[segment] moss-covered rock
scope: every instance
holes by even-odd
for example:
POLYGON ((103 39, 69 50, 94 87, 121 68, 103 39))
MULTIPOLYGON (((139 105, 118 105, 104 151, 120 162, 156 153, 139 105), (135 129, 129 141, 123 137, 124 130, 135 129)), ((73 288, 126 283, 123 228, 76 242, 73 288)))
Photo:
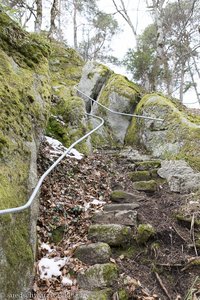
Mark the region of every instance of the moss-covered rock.
POLYGON ((156 232, 152 225, 148 224, 140 224, 137 229, 137 233, 136 240, 138 244, 145 244, 150 238, 154 236, 156 232))
POLYGON ((141 195, 139 195, 136 193, 132 194, 134 193, 129 193, 125 191, 121 190, 115 190, 110 194, 110 198, 112 202, 117 203, 132 203, 138 201, 140 201, 142 199, 141 195))
MULTIPOLYGON (((50 53, 50 49, 48 43, 38 39, 38 35, 30 35, 24 31, 4 13, 0 11, 0 125, 0 209, 10 208, 20 206, 27 202, 29 195, 36 183, 37 177, 36 158, 37 160, 37 149, 42 132, 46 125, 49 112, 51 93, 49 84, 48 63, 48 57, 50 53)), ((33 265, 35 252, 36 238, 37 200, 30 210, 18 214, 2 216, 0 218, 0 288, 2 299, 8 299, 12 295, 26 294, 33 276, 33 265)))
POLYGON ((130 227, 116 224, 97 224, 95 225, 91 225, 89 228, 88 234, 88 238, 92 240, 93 241, 104 242, 110 245, 111 246, 128 246, 133 238, 132 233, 130 227))
POLYGON ((151 178, 151 173, 148 171, 135 171, 133 172, 129 172, 128 175, 132 182, 141 181, 150 180, 151 178))
POLYGON ((80 288, 89 290, 102 289, 113 286, 116 281, 118 277, 118 269, 116 265, 111 263, 108 263, 104 264, 96 264, 90 267, 83 273, 79 273, 77 278, 77 282, 80 288))
POLYGON ((189 114, 185 108, 178 101, 174 101, 157 94, 151 94, 149 95, 145 95, 138 105, 135 112, 142 115, 163 119, 163 121, 137 119, 133 118, 131 125, 128 130, 126 137, 126 143, 130 145, 140 144, 144 147, 156 157, 171 159, 185 159, 196 169, 200 170, 199 148, 200 146, 200 117, 189 114))
POLYGON ((142 181, 134 182, 133 184, 133 188, 139 191, 150 192, 155 192, 157 190, 158 186, 155 180, 150 180, 148 181, 142 181))
POLYGON ((105 263, 109 262, 109 261, 111 254, 111 249, 109 245, 105 243, 91 243, 93 244, 86 245, 82 245, 77 248, 75 252, 75 257, 87 264, 92 265, 92 264, 105 263))
MULTIPOLYGON (((131 82, 125 77, 121 75, 112 74, 107 81, 105 85, 102 89, 97 101, 101 104, 112 110, 124 113, 128 113, 131 114, 139 101, 140 89, 139 87, 131 82)), ((118 115, 112 113, 99 106, 95 103, 92 107, 92 113, 102 116, 105 120, 105 127, 91 139, 96 146, 114 146, 123 144, 127 129, 130 123, 131 117, 118 115)), ((93 125, 97 123, 94 121, 93 125)))

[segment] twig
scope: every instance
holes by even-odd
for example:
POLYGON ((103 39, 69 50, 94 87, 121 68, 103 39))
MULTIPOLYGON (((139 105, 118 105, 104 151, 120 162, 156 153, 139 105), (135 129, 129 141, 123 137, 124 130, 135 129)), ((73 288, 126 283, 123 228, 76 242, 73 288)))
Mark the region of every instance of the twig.
POLYGON ((164 264, 156 263, 157 266, 166 267, 183 267, 183 265, 181 264, 168 264, 170 263, 166 264, 162 263, 164 264))
POLYGON ((157 272, 154 272, 157 280, 158 280, 159 283, 164 292, 168 298, 170 300, 171 300, 171 296, 169 294, 162 281, 160 277, 157 272))
POLYGON ((197 255, 198 257, 198 252, 196 247, 195 238, 194 227, 195 219, 194 212, 192 218, 191 223, 190 234, 192 238, 193 245, 196 257, 197 255))

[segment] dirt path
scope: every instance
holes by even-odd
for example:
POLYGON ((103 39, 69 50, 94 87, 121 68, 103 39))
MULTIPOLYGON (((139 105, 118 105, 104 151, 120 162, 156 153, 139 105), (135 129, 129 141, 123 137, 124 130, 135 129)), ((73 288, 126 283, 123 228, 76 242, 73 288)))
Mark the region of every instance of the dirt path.
MULTIPOLYGON (((38 222, 38 261, 45 257, 52 259, 58 258, 66 260, 59 275, 49 279, 45 277, 41 279, 41 272, 37 269, 32 295, 32 299, 59 300, 71 300, 77 289, 76 277, 81 270, 85 270, 87 266, 73 256, 75 249, 80 245, 88 242, 87 235, 91 220, 96 210, 101 210, 104 202, 109 203, 111 190, 120 189, 140 195, 141 200, 138 210, 138 223, 152 224, 156 231, 155 236, 143 245, 131 246, 127 249, 119 248, 113 250, 112 261, 117 263, 121 273, 129 278, 128 288, 129 292, 129 299, 183 299, 187 300, 194 299, 200 299, 200 284, 198 263, 192 264, 196 255, 191 236, 190 228, 177 222, 175 214, 179 206, 185 202, 187 195, 182 195, 170 192, 166 183, 160 182, 156 191, 151 193, 139 192, 135 191, 131 180, 128 174, 134 167, 134 162, 119 156, 119 150, 112 153, 96 153, 81 160, 66 158, 47 179, 42 187, 41 194, 40 216, 38 222)), ((38 163, 40 174, 52 163, 49 158, 49 148, 43 144, 41 148, 38 163)))

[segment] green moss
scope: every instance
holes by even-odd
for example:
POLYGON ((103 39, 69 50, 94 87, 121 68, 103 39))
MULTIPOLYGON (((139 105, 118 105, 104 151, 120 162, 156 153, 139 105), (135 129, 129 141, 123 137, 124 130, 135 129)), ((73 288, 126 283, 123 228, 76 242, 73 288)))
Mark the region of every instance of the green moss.
POLYGON ((124 289, 120 289, 118 292, 118 299, 121 300, 128 300, 129 299, 128 292, 124 289))
POLYGON ((147 181, 142 181, 134 182, 133 186, 134 188, 135 189, 139 191, 151 192, 155 192, 157 189, 157 184, 155 180, 151 180, 147 181))
POLYGON ((138 243, 139 244, 145 244, 149 239, 155 235, 155 230, 152 225, 148 224, 140 224, 137 229, 137 233, 136 240, 138 243))
POLYGON ((127 193, 121 190, 116 190, 112 192, 110 196, 111 200, 116 201, 114 200, 121 199, 126 199, 127 197, 127 193))
POLYGON ((129 172, 128 175, 132 182, 141 181, 149 180, 151 179, 151 175, 149 171, 135 171, 133 172, 129 172))

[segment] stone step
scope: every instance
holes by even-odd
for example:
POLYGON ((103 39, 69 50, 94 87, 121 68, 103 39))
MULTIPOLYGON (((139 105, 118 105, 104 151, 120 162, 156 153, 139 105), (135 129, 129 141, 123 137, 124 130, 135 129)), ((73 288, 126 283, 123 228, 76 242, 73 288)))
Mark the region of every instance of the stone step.
POLYGON ((111 246, 121 246, 128 245, 133 239, 133 234, 131 228, 127 226, 116 224, 94 224, 89 227, 88 234, 88 239, 89 239, 93 242, 102 242, 106 243, 111 246))
POLYGON ((106 300, 110 300, 112 296, 113 292, 111 288, 108 288, 108 289, 92 291, 84 290, 82 289, 77 292, 74 298, 74 300, 106 300))
POLYGON ((109 245, 105 243, 100 242, 98 243, 94 243, 87 245, 82 245, 80 246, 76 249, 74 254, 76 258, 77 258, 86 264, 92 265, 95 264, 101 264, 109 262, 111 255, 111 249, 109 245))
POLYGON ((131 193, 121 190, 115 190, 111 193, 110 198, 110 200, 115 203, 134 203, 138 201, 141 201, 145 199, 144 197, 140 195, 141 194, 137 192, 133 193, 135 194, 131 193))
POLYGON ((157 169, 151 169, 153 170, 145 171, 137 171, 129 172, 128 175, 130 179, 132 182, 143 181, 148 181, 152 179, 160 178, 160 177, 157 172, 159 170, 157 169))
POLYGON ((134 209, 139 208, 139 203, 135 202, 136 203, 126 203, 122 204, 124 203, 120 204, 121 203, 117 204, 109 204, 104 206, 104 211, 119 211, 136 210, 134 209))
POLYGON ((125 210, 121 211, 105 211, 99 212, 94 215, 92 219, 93 223, 104 224, 117 224, 129 226, 137 226, 137 211, 135 210, 125 210))
POLYGON ((152 192, 156 192, 158 189, 158 185, 156 181, 154 180, 150 180, 148 181, 142 181, 134 182, 133 184, 133 188, 137 190, 137 191, 152 192))
POLYGON ((81 273, 78 274, 77 278, 77 282, 80 288, 84 290, 87 290, 92 291, 96 289, 104 289, 108 287, 112 287, 116 282, 118 278, 118 268, 115 264, 111 263, 108 263, 104 264, 96 264, 92 266, 89 267, 85 272, 81 273))
POLYGON ((144 161, 136 162, 135 165, 135 170, 138 171, 142 171, 155 169, 159 169, 161 166, 161 161, 159 160, 147 160, 149 161, 144 161))

